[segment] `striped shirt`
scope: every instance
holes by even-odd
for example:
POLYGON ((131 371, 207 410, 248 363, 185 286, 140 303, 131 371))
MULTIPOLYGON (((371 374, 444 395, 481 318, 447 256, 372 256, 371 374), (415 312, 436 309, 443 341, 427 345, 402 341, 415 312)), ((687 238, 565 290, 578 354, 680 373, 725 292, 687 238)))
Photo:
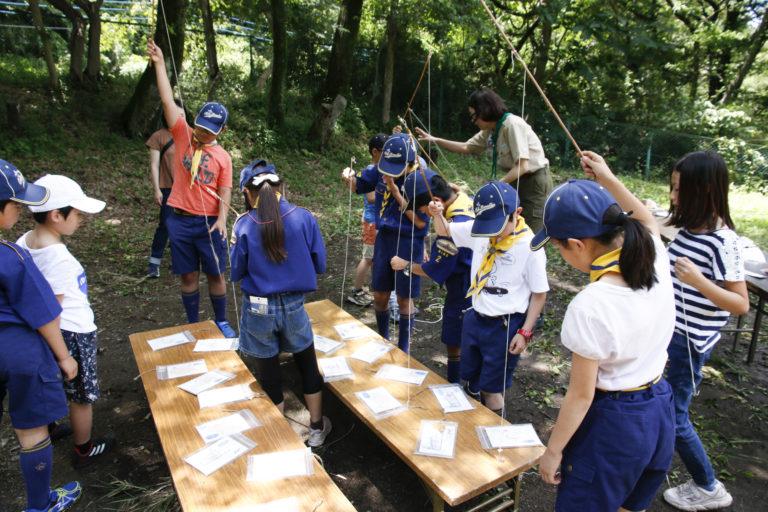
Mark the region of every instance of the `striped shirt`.
POLYGON ((706 233, 696 234, 682 228, 668 247, 675 296, 676 314, 675 332, 687 334, 689 339, 700 353, 707 351, 720 339, 719 329, 725 325, 730 314, 718 307, 693 287, 682 283, 674 274, 674 266, 678 257, 687 257, 702 273, 708 279, 723 287, 725 281, 732 282, 745 281, 744 263, 741 254, 739 237, 732 229, 725 228, 706 233))

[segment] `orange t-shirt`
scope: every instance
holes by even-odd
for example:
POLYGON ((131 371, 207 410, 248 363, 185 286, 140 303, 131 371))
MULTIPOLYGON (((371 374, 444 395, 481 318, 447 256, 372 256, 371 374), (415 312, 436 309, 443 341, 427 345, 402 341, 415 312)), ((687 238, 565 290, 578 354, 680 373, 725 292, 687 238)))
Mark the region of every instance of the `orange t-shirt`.
POLYGON ((198 215, 218 216, 219 210, 219 199, 199 187, 207 187, 218 194, 221 187, 232 188, 232 164, 230 156, 219 144, 204 146, 195 186, 190 189, 190 182, 191 178, 190 169, 195 147, 193 141, 193 128, 188 125, 182 114, 180 114, 171 130, 173 135, 175 148, 174 163, 174 181, 167 205, 198 215))

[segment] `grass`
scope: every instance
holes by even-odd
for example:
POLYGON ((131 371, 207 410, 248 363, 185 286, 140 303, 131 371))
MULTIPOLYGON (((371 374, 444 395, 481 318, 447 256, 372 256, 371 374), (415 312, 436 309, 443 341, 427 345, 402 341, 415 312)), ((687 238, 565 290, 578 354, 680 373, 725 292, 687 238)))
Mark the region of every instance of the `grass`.
POLYGON ((180 512, 181 508, 177 498, 170 478, 162 478, 158 484, 151 486, 141 486, 113 477, 107 482, 95 485, 100 489, 100 510, 108 510, 124 512, 180 512))

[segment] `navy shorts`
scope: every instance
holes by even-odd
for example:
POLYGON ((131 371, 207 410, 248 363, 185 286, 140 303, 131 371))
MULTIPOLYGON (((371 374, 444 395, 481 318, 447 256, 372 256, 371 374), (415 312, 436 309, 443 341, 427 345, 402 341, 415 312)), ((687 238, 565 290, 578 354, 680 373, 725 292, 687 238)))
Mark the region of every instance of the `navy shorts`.
POLYGON ((424 242, 423 237, 415 237, 411 245, 411 238, 406 234, 400 235, 399 246, 397 233, 380 229, 376 237, 373 260, 371 290, 381 292, 390 292, 394 289, 397 296, 405 298, 415 298, 420 296, 420 290, 421 276, 413 274, 409 277, 402 271, 394 271, 391 266, 390 260, 396 255, 406 260, 421 264, 423 260, 424 242))
POLYGON ((244 295, 243 302, 243 309, 240 326, 240 350, 245 354, 259 358, 268 358, 276 356, 281 352, 296 353, 301 352, 313 344, 313 333, 309 317, 304 308, 304 293, 291 293, 277 294, 268 296, 267 312, 261 312, 252 305, 249 294, 244 295))
POLYGON ((78 362, 78 375, 70 381, 64 381, 64 389, 68 400, 80 404, 92 404, 101 397, 99 389, 97 374, 97 335, 96 331, 88 333, 78 333, 62 330, 62 334, 70 355, 78 362))
POLYGON ((673 397, 669 384, 663 378, 648 389, 632 392, 607 393, 596 390, 595 399, 578 429, 565 448, 561 467, 562 481, 558 488, 555 511, 617 510, 620 506, 630 510, 644 510, 649 507, 670 466, 674 451, 675 437, 675 423, 673 397))
POLYGON ((226 267, 227 255, 227 243, 219 232, 215 231, 209 234, 207 229, 217 221, 216 217, 207 217, 207 225, 205 216, 195 215, 183 215, 175 212, 166 219, 172 254, 172 270, 174 274, 185 274, 202 270, 203 274, 218 275, 223 273, 226 267), (214 251, 210 248, 212 243, 214 251))
POLYGON ((460 371, 461 379, 471 382, 478 382, 480 390, 489 393, 500 393, 504 391, 505 382, 508 389, 511 385, 514 371, 521 356, 508 353, 510 341, 525 321, 525 314, 521 313, 495 317, 484 316, 477 313, 473 308, 464 313, 462 333, 460 371))
MULTIPOLYGON (((462 342, 463 320, 465 314, 462 309, 456 305, 445 303, 442 315, 443 316, 441 338, 442 343, 448 346, 455 346, 460 347, 462 342)), ((471 303, 466 307, 471 307, 471 303)))
MULTIPOLYGON (((69 412, 62 384, 62 374, 48 345, 38 333, 22 325, 6 326, 0 330, 0 404, 7 392, 9 396, 8 407, 13 427, 17 429, 31 429, 46 425, 68 415, 69 412)), ((0 416, 3 410, 0 406, 0 416)))

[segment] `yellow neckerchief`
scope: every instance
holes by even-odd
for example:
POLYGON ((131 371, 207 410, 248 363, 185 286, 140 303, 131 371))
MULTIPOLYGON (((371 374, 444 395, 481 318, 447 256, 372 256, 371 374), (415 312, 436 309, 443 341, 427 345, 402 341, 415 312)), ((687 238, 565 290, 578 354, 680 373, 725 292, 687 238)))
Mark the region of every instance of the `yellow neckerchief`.
MULTIPOLYGON (((258 199, 259 201, 258 195, 255 199, 255 201, 252 207, 252 209, 256 209, 258 205, 258 199)), ((278 204, 282 196, 280 192, 278 191, 275 192, 278 204)))
POLYGON ((208 143, 203 143, 199 141, 197 137, 193 133, 193 138, 195 145, 195 149, 192 160, 190 170, 191 174, 190 189, 193 187, 196 180, 198 174, 199 166, 202 156, 203 150, 205 147, 212 146, 218 143, 215 141, 208 143))
POLYGON ((468 196, 463 193, 459 193, 454 201, 449 205, 445 211, 446 220, 450 220, 457 215, 461 215, 473 218, 475 217, 472 200, 468 196))
POLYGON ((620 248, 602 255, 597 258, 591 263, 590 270, 590 282, 595 282, 603 275, 610 272, 620 273, 619 262, 621 247, 620 248))
POLYGON ((475 294, 479 294, 485 285, 493 268, 495 258, 497 254, 502 254, 511 249, 518 240, 529 230, 522 216, 518 216, 514 232, 501 239, 497 239, 491 238, 488 250, 484 256, 473 282, 465 297, 470 297, 475 294))

